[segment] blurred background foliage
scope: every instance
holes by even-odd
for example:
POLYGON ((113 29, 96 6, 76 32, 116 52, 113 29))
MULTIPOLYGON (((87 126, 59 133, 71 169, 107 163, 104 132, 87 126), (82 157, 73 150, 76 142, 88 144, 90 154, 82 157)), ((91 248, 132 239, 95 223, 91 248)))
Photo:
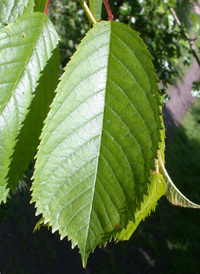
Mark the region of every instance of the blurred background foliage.
POLYGON ((49 11, 49 16, 55 27, 59 35, 60 40, 60 44, 61 64, 63 68, 69 60, 78 45, 85 34, 89 29, 89 23, 84 11, 78 1, 68 0, 55 0, 50 2, 49 11))
MULTIPOLYGON (((165 92, 169 84, 173 83, 175 77, 183 75, 179 64, 189 66, 194 55, 191 45, 195 43, 198 51, 200 48, 199 36, 200 30, 198 16, 194 11, 194 5, 199 3, 195 0, 120 0, 109 0, 110 7, 114 16, 114 20, 126 23, 135 30, 140 32, 142 38, 146 44, 153 58, 153 63, 157 74, 162 83, 161 90, 165 92)), ((50 2, 49 12, 49 16, 53 23, 60 37, 61 62, 63 68, 69 60, 77 46, 90 28, 89 22, 79 2, 74 0, 55 0, 50 2)), ((102 20, 108 20, 108 16, 105 8, 103 4, 102 13, 102 20)), ((194 91, 199 87, 198 83, 194 83, 194 91)))

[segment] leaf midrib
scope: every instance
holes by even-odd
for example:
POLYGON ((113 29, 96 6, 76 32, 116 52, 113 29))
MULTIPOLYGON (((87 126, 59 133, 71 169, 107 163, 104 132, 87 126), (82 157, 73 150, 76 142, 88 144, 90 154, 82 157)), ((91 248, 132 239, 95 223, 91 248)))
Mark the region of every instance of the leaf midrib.
MULTIPOLYGON (((90 215, 89 220, 87 227, 86 238, 84 246, 84 256, 85 257, 87 250, 86 252, 86 247, 88 240, 89 233, 89 229, 92 229, 90 225, 91 220, 91 216, 92 210, 93 208, 95 191, 97 183, 97 177, 99 165, 100 156, 101 152, 102 142, 103 128, 105 112, 106 100, 106 93, 108 82, 108 67, 110 56, 111 39, 111 35, 112 31, 111 23, 110 21, 110 26, 109 31, 107 28, 105 32, 109 32, 110 33, 109 38, 108 45, 107 64, 106 69, 107 67, 106 74, 105 90, 104 103, 104 108, 102 120, 101 136, 100 137, 99 147, 98 151, 99 151, 98 159, 98 163, 96 166, 95 178, 94 180, 95 184, 94 185, 91 206, 89 217, 90 215)), ((102 227, 101 223, 99 221, 99 223, 101 226, 102 227)), ((83 260, 84 262, 85 258, 83 260)), ((94 212, 96 215, 95 211, 94 212)), ((103 228, 102 229, 103 231, 103 228)))

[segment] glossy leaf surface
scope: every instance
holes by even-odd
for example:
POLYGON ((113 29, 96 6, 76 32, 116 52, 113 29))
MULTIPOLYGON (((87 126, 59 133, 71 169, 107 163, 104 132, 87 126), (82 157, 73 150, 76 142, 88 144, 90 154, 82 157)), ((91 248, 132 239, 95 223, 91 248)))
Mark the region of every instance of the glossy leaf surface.
POLYGON ((14 153, 13 153, 8 176, 8 187, 14 191, 19 181, 23 176, 26 169, 28 169, 30 161, 33 161, 39 142, 39 137, 41 133, 43 126, 43 122, 47 115, 49 111, 49 107, 55 95, 55 90, 57 86, 59 73, 60 72, 59 47, 55 47, 57 48, 52 52, 52 55, 47 64, 42 72, 41 78, 39 79, 39 83, 34 94, 33 100, 29 108, 29 111, 23 123, 23 126, 17 138, 18 140, 15 146, 14 153))
POLYGON ((160 139, 161 120, 157 81, 151 62, 151 57, 138 34, 123 24, 115 22, 101 22, 88 32, 67 66, 57 89, 57 94, 45 123, 37 156, 34 178, 32 200, 36 202, 37 214, 43 213, 45 223, 49 222, 53 231, 59 230, 62 238, 66 236, 72 240, 72 246, 78 245, 81 253, 84 267, 86 264, 88 255, 96 246, 104 244, 126 227, 130 220, 134 220, 136 211, 140 208, 144 196, 148 189, 150 171, 155 169, 155 160, 160 139))
POLYGON ((32 101, 37 83, 46 64, 58 42, 58 38, 54 29, 47 16, 41 13, 32 13, 21 17, 14 23, 4 28, 0 29, 0 63, 1 69, 0 86, 1 90, 0 99, 0 180, 0 199, 5 201, 6 197, 4 193, 7 181, 6 177, 8 174, 10 164, 17 137, 21 129, 24 120, 28 112, 28 108, 32 101))
POLYGON ((27 13, 33 11, 34 1, 35 0, 12 0, 14 1, 6 0, 1 0, 0 3, 0 27, 2 27, 4 25, 15 21, 18 17, 24 13, 27 13))

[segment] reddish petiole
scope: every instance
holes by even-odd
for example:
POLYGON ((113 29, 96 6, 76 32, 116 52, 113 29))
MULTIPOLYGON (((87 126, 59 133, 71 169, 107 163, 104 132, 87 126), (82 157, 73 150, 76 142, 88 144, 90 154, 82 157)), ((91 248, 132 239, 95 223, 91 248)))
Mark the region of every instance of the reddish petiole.
POLYGON ((108 14, 109 20, 112 21, 114 17, 111 10, 109 5, 107 1, 108 0, 103 0, 104 3, 108 14))
POLYGON ((49 12, 48 8, 50 3, 50 0, 48 0, 45 10, 45 14, 48 14, 48 10, 49 12))

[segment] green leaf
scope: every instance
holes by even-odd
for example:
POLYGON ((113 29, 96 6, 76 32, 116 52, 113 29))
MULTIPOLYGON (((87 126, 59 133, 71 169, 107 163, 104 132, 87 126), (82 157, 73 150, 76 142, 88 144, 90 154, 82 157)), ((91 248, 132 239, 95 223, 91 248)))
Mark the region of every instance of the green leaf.
POLYGON ((124 240, 128 240, 136 229, 140 222, 149 215, 152 210, 155 210, 156 204, 157 206, 157 202, 164 194, 165 196, 165 183, 163 178, 160 174, 156 172, 152 172, 151 180, 151 184, 148 187, 148 195, 144 195, 144 200, 141 206, 141 209, 136 211, 135 216, 135 222, 131 221, 129 223, 126 229, 123 229, 119 236, 118 237, 118 241, 124 240))
POLYGON ((40 11, 38 12, 44 12, 47 4, 48 0, 35 0, 35 6, 34 11, 36 12, 40 11))
POLYGON ((12 0, 14 1, 6 0, 1 0, 0 3, 0 27, 1 27, 6 24, 9 23, 16 21, 17 18, 21 15, 25 13, 29 13, 33 11, 34 1, 35 0, 12 0))
POLYGON ((34 160, 34 156, 36 152, 37 147, 39 143, 39 137, 41 133, 43 126, 43 122, 47 115, 49 111, 49 107, 55 95, 55 90, 57 86, 58 82, 58 78, 60 70, 59 47, 57 46, 47 64, 44 70, 37 86, 33 100, 30 106, 28 114, 24 121, 23 126, 17 138, 18 140, 15 147, 14 152, 12 156, 12 160, 8 176, 8 183, 7 187, 11 188, 14 191, 20 179, 23 175, 26 169, 28 169, 29 163, 34 160))
POLYGON ((1 201, 3 201, 5 203, 7 199, 9 193, 9 189, 6 189, 5 186, 0 185, 0 197, 1 201))
POLYGON ((151 61, 151 57, 139 35, 127 26, 117 22, 100 22, 91 29, 78 47, 76 52, 67 66, 57 90, 57 94, 45 123, 38 152, 32 189, 32 202, 36 202, 37 215, 42 213, 46 223, 50 224, 53 232, 59 230, 62 239, 66 236, 72 240, 72 247, 78 244, 84 265, 85 266, 90 252, 98 245, 106 244, 112 237, 116 238, 116 224, 119 232, 126 227, 130 220, 134 220, 136 210, 140 208, 144 196, 147 192, 150 174, 150 170, 155 170, 155 160, 160 139, 161 117, 157 81, 151 61))
POLYGON ((44 218, 42 217, 37 223, 34 228, 33 232, 35 232, 40 229, 40 227, 44 225, 44 218))
POLYGON ((16 143, 16 139, 21 129, 24 120, 28 112, 28 108, 32 101, 37 83, 46 64, 58 42, 58 38, 53 26, 52 25, 47 16, 41 13, 32 13, 19 18, 15 23, 1 29, 0 30, 0 63, 1 69, 0 86, 1 90, 0 99, 0 154, 0 179, 1 193, 0 200, 5 200, 4 191, 7 181, 6 177, 8 173, 14 147, 16 143))
POLYGON ((89 7, 93 15, 96 20, 96 21, 100 21, 101 17, 102 4, 102 0, 89 0, 89 7))
POLYGON ((34 11, 35 1, 33 0, 28 0, 27 6, 25 6, 23 14, 30 13, 34 11))
POLYGON ((200 26, 198 17, 194 14, 191 13, 190 16, 193 22, 194 27, 193 25, 193 27, 195 34, 195 35, 199 36, 199 34, 200 26))
POLYGON ((159 155, 160 173, 162 174, 165 181, 166 194, 165 194, 167 198, 173 205, 189 208, 200 208, 200 205, 194 203, 185 197, 176 187, 172 181, 165 168, 160 155, 159 155))
MULTIPOLYGON (((140 209, 136 211, 135 218, 135 222, 131 221, 129 223, 126 229, 123 229, 118 238, 118 241, 123 240, 129 240, 129 239, 138 226, 140 222, 146 218, 150 213, 153 209, 154 211, 157 204, 157 202, 164 194, 165 196, 165 182, 161 174, 157 173, 159 172, 159 163, 157 159, 156 161, 156 165, 157 172, 152 172, 151 179, 150 178, 151 183, 148 187, 148 195, 146 195, 140 209)), ((162 121, 162 128, 160 131, 161 140, 159 143, 159 154, 162 159, 163 164, 165 161, 165 130, 163 120, 162 121)), ((161 106, 159 110, 162 110, 161 106)))
POLYGON ((48 229, 49 231, 49 225, 48 224, 44 225, 44 218, 42 217, 37 223, 34 228, 33 233, 40 229, 42 226, 46 226, 48 229))

